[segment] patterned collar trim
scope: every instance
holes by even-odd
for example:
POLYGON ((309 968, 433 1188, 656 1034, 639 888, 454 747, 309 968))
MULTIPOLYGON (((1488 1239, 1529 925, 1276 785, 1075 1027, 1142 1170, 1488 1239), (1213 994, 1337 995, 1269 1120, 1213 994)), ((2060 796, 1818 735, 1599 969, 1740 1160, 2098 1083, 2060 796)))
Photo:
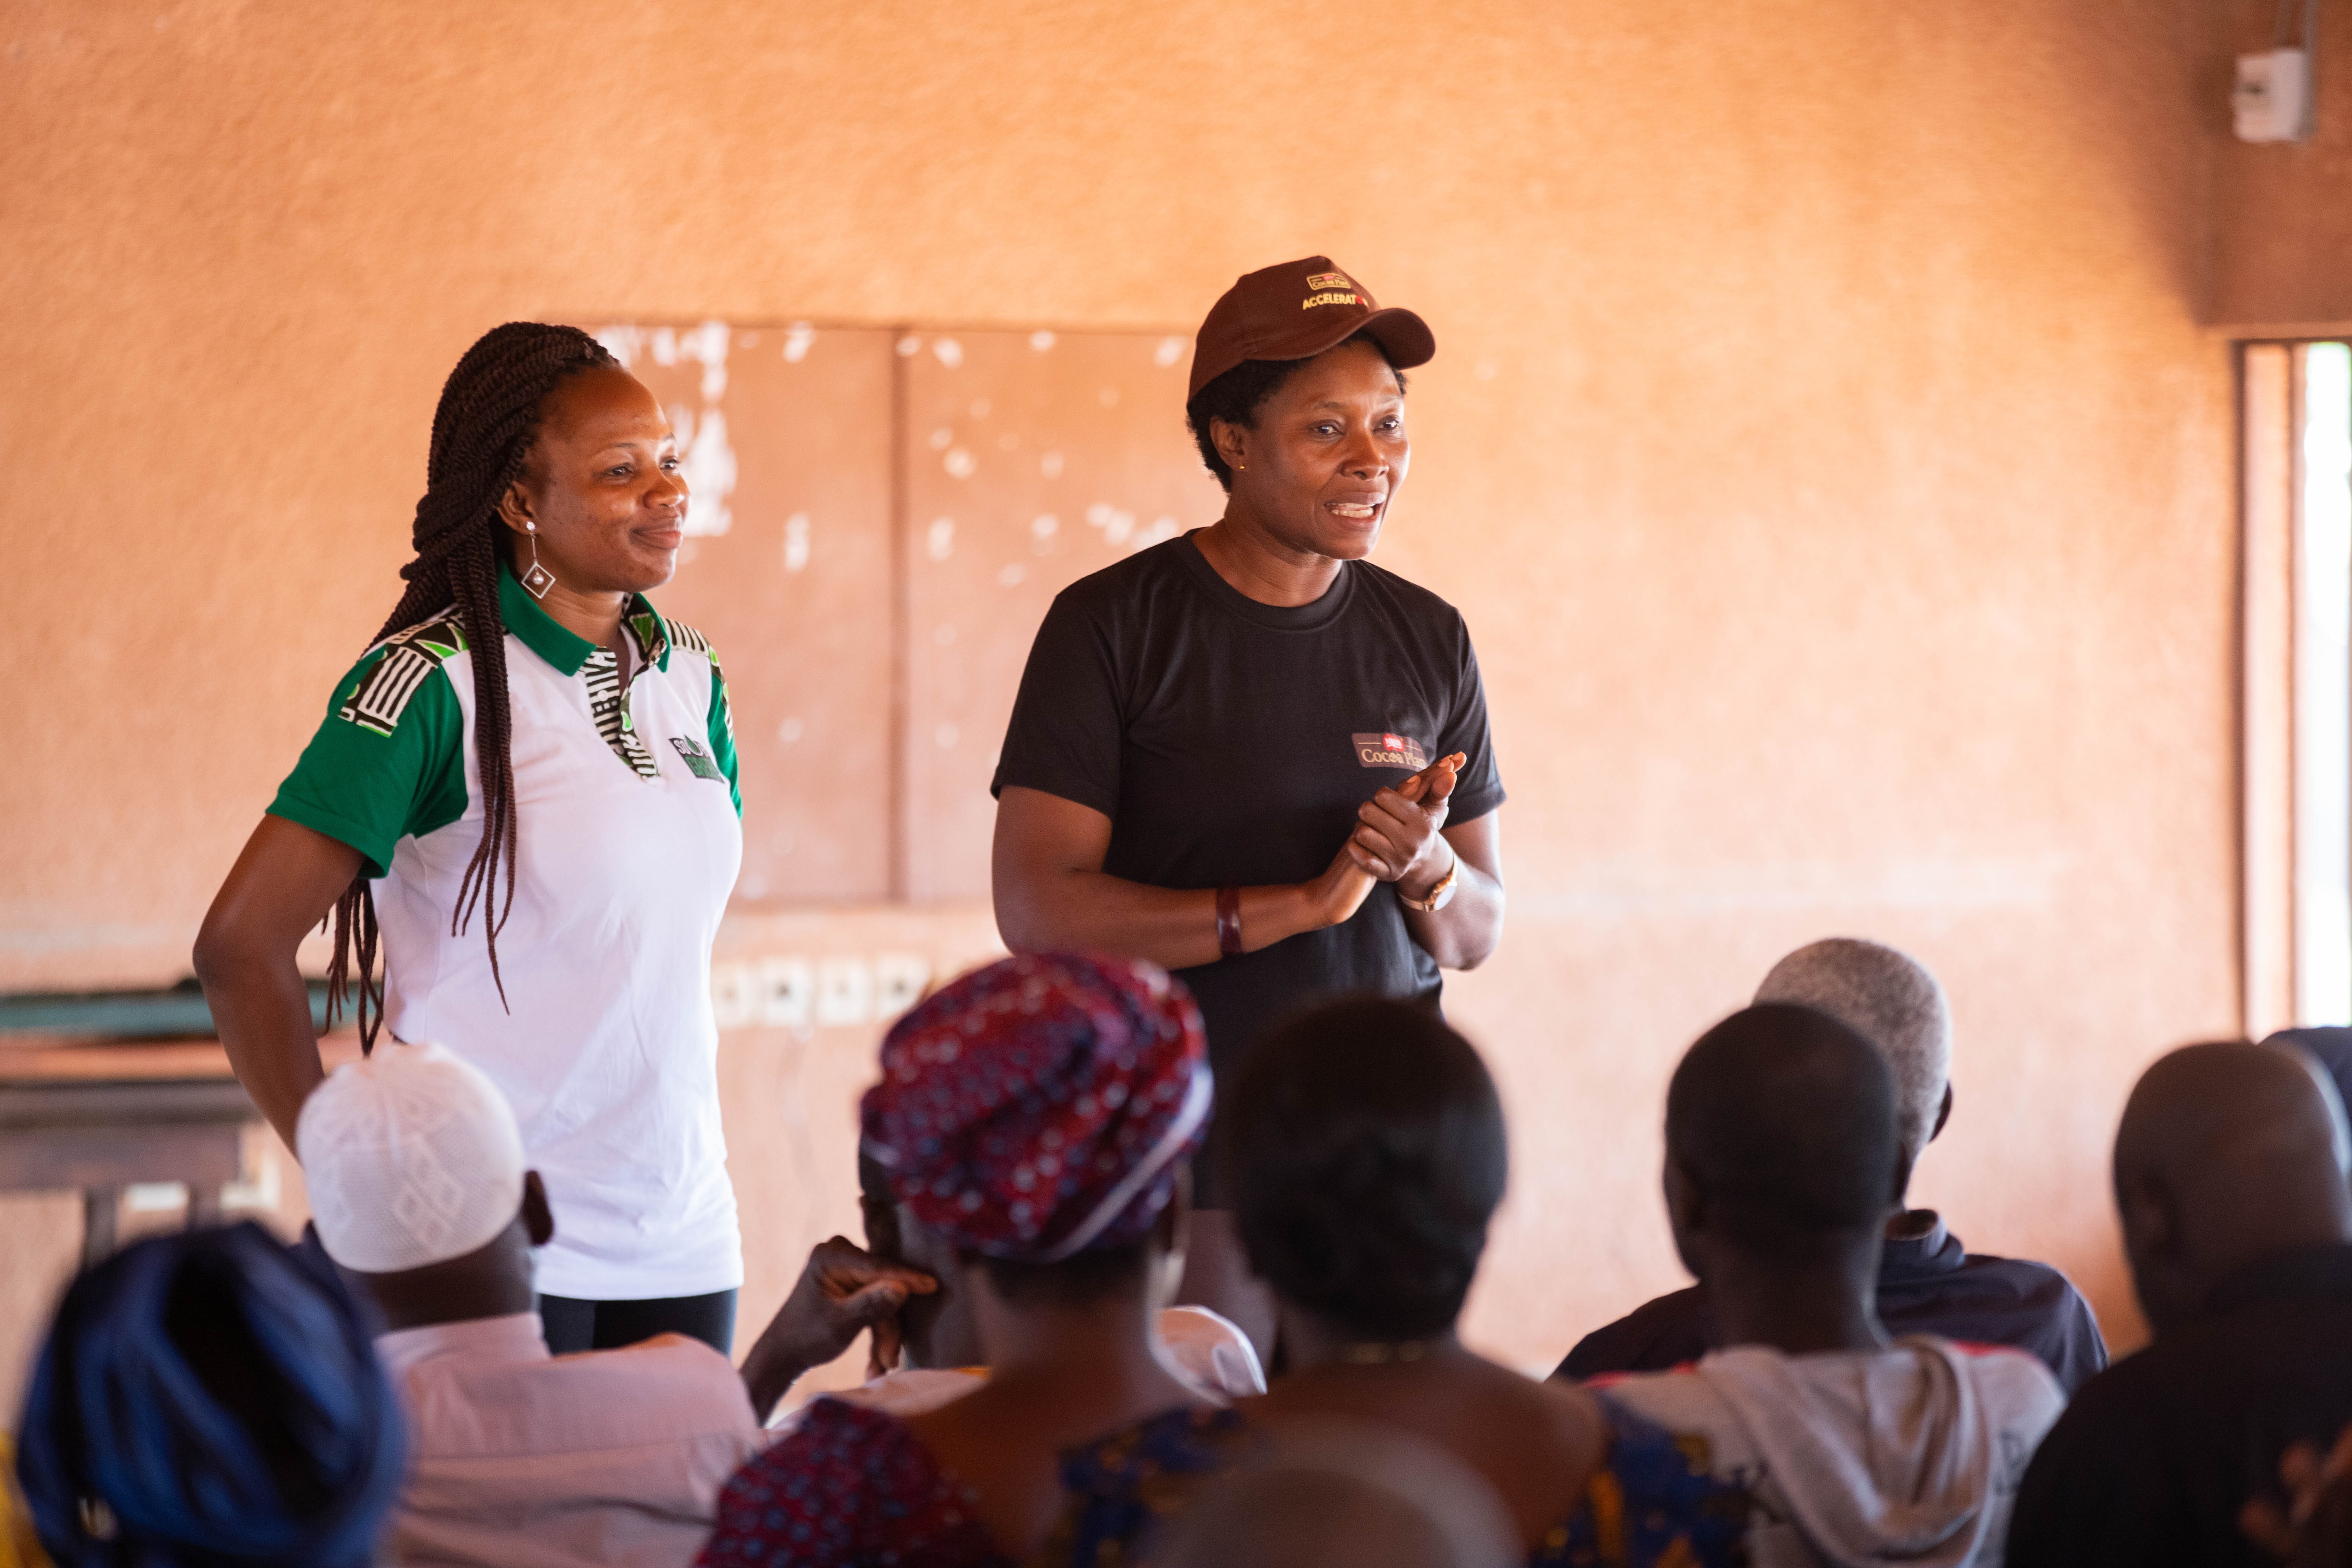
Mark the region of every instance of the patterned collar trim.
POLYGON ((628 690, 623 687, 615 653, 609 647, 594 647, 583 661, 593 719, 600 734, 615 754, 641 777, 650 780, 659 778, 658 764, 635 728, 628 690))
MULTIPOLYGON (((516 579, 502 562, 499 575, 499 609, 505 627, 549 665, 568 677, 577 676, 597 647, 555 621, 516 579)), ((642 595, 634 595, 625 608, 624 618, 646 662, 666 672, 673 641, 665 621, 642 595)))
POLYGON ((635 640, 644 662, 667 672, 667 664, 673 644, 667 623, 642 595, 633 595, 625 620, 635 640))

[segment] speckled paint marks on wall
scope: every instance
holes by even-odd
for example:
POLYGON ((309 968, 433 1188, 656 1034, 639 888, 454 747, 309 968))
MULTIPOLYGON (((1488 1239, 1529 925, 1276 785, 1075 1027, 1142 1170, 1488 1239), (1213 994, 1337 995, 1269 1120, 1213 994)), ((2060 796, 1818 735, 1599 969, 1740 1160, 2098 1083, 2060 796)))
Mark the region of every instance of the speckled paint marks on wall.
POLYGON ((751 902, 835 903, 883 898, 889 892, 891 626, 889 332, 879 331, 731 326, 711 321, 691 326, 606 324, 593 329, 659 397, 677 433, 690 491, 688 534, 676 577, 655 602, 713 639, 732 691, 745 805, 746 844, 737 896, 751 902))
POLYGON ((1069 583, 1150 545, 1216 521, 1223 500, 1184 428, 1182 410, 1190 343, 1163 334, 1057 333, 1045 331, 903 334, 897 345, 906 378, 907 437, 901 454, 908 543, 907 890, 918 900, 986 899, 993 803, 987 791, 1029 644, 1053 596, 1069 583))
POLYGON ((912 898, 985 900, 993 805, 987 788, 1028 646, 1052 596, 1074 579, 1216 518, 1222 502, 1182 425, 1188 342, 1173 334, 845 330, 697 323, 604 323, 593 330, 659 397, 677 433, 692 498, 678 574, 658 602, 715 639, 735 694, 748 829, 739 900, 756 906, 912 898), (905 536, 894 558, 890 535, 894 494, 905 536))

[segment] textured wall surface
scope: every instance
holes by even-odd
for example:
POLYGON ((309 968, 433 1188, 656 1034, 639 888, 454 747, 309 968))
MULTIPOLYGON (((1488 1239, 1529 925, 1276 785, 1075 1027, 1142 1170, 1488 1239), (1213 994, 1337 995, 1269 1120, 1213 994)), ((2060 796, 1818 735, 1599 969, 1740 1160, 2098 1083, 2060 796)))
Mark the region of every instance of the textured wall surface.
MULTIPOLYGON (((2315 133, 2302 143, 2253 145, 2224 139, 2215 174, 2218 260, 2210 320, 2216 325, 2287 334, 2323 331, 2337 335, 2352 331, 2352 3, 2320 0, 2315 58, 2316 100, 2315 133)), ((2209 104, 2226 104, 2231 75, 2231 53, 2267 48, 2274 43, 2281 7, 2262 0, 2240 0, 2224 9, 2232 22, 2226 46, 2214 58, 2215 82, 2204 93, 2209 104)), ((2293 5, 2285 13, 2297 32, 2303 5, 2293 5)))
MULTIPOLYGON (((1959 1026, 1958 1113, 1917 1184, 1975 1247, 2062 1263, 2124 1339, 2136 1336, 2101 1171, 2127 1082, 2160 1047, 2233 1026, 2231 384, 2227 345, 2197 325, 2213 287, 2212 192, 2229 40, 2196 0, 2040 1, 1402 4, 1363 16, 1215 0, 1174 4, 394 4, 327 12, 278 0, 16 0, 0 16, 0 333, 13 351, 0 426, 12 603, 0 673, 18 761, 0 787, 0 986, 130 983, 173 976, 210 891, 394 592, 438 381, 474 334, 509 317, 1181 330, 1244 268, 1320 250, 1434 324, 1441 354, 1413 383, 1416 460, 1380 558, 1460 605, 1482 650, 1507 779, 1511 925, 1499 958, 1450 993, 1507 1083, 1516 1186, 1473 1309, 1474 1337, 1517 1362, 1548 1364, 1583 1329, 1679 1279, 1655 1198, 1659 1091, 1681 1048, 1794 942, 1842 931, 1909 945, 1951 984, 1959 1026)), ((847 1225, 848 1095, 870 1059, 872 1026, 750 1032, 729 1047, 730 1125, 755 1235, 746 1322, 761 1321, 809 1237, 847 1225)), ((2 1201, 13 1344, 71 1247, 63 1199, 2 1201)), ((953 957, 986 944, 983 910, 845 915, 851 941, 953 957)))

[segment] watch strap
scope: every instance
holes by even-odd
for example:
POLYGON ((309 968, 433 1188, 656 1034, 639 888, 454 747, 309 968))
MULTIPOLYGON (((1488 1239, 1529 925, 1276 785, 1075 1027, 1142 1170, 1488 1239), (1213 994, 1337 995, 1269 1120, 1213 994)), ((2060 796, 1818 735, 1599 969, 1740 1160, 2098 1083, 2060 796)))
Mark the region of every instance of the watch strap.
POLYGON ((1449 904, 1457 888, 1461 861, 1457 851, 1454 856, 1447 873, 1432 889, 1425 899, 1416 900, 1404 893, 1400 886, 1397 890, 1397 898, 1406 907, 1421 912, 1433 913, 1442 910, 1449 904))

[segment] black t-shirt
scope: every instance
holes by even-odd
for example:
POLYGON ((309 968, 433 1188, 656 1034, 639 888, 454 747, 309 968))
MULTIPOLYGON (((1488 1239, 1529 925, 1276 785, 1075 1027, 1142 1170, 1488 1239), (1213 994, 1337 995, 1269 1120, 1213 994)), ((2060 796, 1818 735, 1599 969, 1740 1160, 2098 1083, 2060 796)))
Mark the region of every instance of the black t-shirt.
POLYGON ((2085 1383, 2034 1455, 2016 1498, 2005 1557, 2009 1568, 2261 1568, 2275 1563, 2238 1527, 2240 1510, 2256 1495, 2284 1502, 2278 1463, 2291 1443, 2308 1440, 2325 1454, 2352 1416, 2352 1245, 2330 1244, 2274 1254, 2224 1279, 2198 1316, 2085 1383))
MULTIPOLYGON (((1113 819, 1105 872, 1150 886, 1182 889, 1307 881, 1330 866, 1370 795, 1454 751, 1467 753, 1450 803, 1449 826, 1478 818, 1504 803, 1474 649, 1461 615, 1439 597, 1366 562, 1347 562, 1324 596, 1295 609, 1258 604, 1226 584, 1187 536, 1151 548, 1072 584, 1055 598, 1033 645, 992 789, 1030 787, 1094 808, 1113 819)), ((1229 1068, 1267 1023, 1321 995, 1366 993, 1436 1005, 1442 984, 1436 962, 1412 940, 1391 887, 1377 887, 1348 922, 1179 973, 1201 1004, 1214 1061, 1229 1068)))

